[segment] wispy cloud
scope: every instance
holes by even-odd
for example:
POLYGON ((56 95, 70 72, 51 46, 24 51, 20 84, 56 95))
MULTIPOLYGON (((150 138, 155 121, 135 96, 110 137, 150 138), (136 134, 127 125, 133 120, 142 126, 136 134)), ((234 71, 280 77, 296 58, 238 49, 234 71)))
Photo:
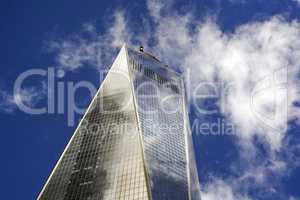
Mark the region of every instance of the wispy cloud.
POLYGON ((298 200, 300 199, 292 196, 291 197, 290 196, 288 200, 298 200))
POLYGON ((105 68, 107 64, 111 61, 112 57, 117 51, 118 48, 122 45, 124 41, 130 41, 130 35, 127 31, 126 26, 126 22, 124 14, 122 11, 116 11, 114 15, 112 24, 107 25, 106 30, 104 33, 97 32, 97 25, 92 23, 87 23, 82 26, 82 30, 77 34, 72 35, 67 39, 58 39, 57 41, 53 41, 49 42, 48 46, 49 50, 55 53, 56 57, 57 65, 65 70, 70 71, 86 66, 95 67, 93 68, 101 69, 105 68))
POLYGON ((300 0, 292 0, 298 3, 300 6, 300 0))
POLYGON ((47 88, 45 82, 40 82, 42 83, 38 86, 32 86, 24 87, 17 92, 19 93, 14 93, 7 90, 1 89, 0 92, 0 112, 11 114, 15 112, 18 108, 18 106, 23 105, 33 108, 42 100, 46 97, 47 93, 47 88))
POLYGON ((0 90, 0 111, 2 112, 9 113, 13 113, 16 109, 17 107, 14 100, 14 97, 6 91, 2 90, 0 90))
POLYGON ((201 198, 204 200, 221 200, 219 199, 226 200, 250 200, 250 198, 246 196, 248 195, 237 194, 234 190, 235 189, 232 183, 219 179, 213 179, 213 180, 202 188, 202 194, 201 198))

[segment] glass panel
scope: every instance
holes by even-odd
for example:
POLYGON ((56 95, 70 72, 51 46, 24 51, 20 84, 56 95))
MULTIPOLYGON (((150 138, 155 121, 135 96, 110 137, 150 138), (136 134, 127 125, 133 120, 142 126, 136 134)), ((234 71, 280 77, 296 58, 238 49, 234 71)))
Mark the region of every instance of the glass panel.
POLYGON ((108 74, 100 90, 83 119, 67 148, 40 196, 39 200, 113 200, 117 199, 136 200, 146 200, 148 199, 142 150, 137 126, 136 115, 133 100, 131 85, 129 81, 124 47, 114 65, 108 74))
POLYGON ((186 146, 186 137, 184 129, 183 93, 181 86, 181 77, 175 72, 160 63, 149 55, 128 49, 130 67, 134 82, 135 95, 137 100, 138 114, 140 124, 142 131, 143 144, 147 169, 150 177, 151 193, 153 200, 189 200, 187 167, 186 146))

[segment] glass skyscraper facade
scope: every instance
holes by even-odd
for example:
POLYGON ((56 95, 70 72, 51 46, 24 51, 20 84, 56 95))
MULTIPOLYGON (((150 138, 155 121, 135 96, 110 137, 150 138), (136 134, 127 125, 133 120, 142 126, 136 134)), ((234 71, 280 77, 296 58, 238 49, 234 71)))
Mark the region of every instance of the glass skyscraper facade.
POLYGON ((166 66, 149 54, 140 51, 136 51, 124 45, 78 126, 74 134, 47 181, 38 198, 40 200, 200 200, 200 192, 188 119, 185 102, 185 92, 182 76, 170 68, 166 66))

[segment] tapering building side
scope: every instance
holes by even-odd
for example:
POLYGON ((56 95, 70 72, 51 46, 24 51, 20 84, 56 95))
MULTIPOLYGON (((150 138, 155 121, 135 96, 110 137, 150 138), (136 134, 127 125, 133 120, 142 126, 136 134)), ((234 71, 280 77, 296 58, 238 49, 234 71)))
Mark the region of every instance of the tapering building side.
POLYGON ((47 181, 37 200, 181 200, 200 200, 200 193, 198 179, 185 101, 185 91, 182 76, 163 64, 152 56, 146 53, 134 50, 124 45, 78 126, 74 134, 47 181))

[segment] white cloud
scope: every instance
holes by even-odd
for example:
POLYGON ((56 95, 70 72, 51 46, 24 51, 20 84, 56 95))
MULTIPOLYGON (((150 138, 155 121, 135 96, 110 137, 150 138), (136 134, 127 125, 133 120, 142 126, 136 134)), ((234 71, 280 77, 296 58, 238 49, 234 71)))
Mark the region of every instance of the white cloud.
POLYGON ((217 180, 212 180, 212 182, 204 186, 204 188, 202 188, 201 199, 204 200, 221 200, 219 199, 226 200, 250 200, 250 198, 246 195, 236 194, 234 191, 233 185, 232 183, 228 183, 220 179, 215 179, 217 180))
POLYGON ((14 101, 17 105, 21 103, 23 103, 26 105, 33 107, 42 99, 45 98, 46 94, 46 87, 41 87, 43 88, 37 87, 28 87, 21 89, 20 93, 14 94, 14 101))
POLYGON ((194 76, 192 79, 195 84, 201 79, 200 75, 211 82, 216 76, 227 83, 234 84, 229 88, 225 104, 225 114, 233 120, 240 129, 240 137, 247 139, 259 134, 265 137, 273 149, 280 149, 280 143, 285 131, 283 128, 287 120, 286 109, 297 110, 292 104, 295 100, 299 99, 299 94, 297 94, 297 83, 296 73, 299 73, 300 59, 299 61, 300 47, 300 43, 298 39, 300 35, 300 28, 299 23, 295 22, 290 23, 285 21, 279 17, 274 17, 266 22, 257 22, 239 27, 234 33, 230 34, 223 33, 216 25, 210 22, 203 24, 199 29, 198 38, 186 60, 185 66, 191 69, 194 76), (272 85, 274 76, 279 80, 280 85, 272 85), (260 88, 261 93, 253 93, 255 88, 260 88), (279 117, 268 121, 268 117, 273 117, 275 114, 279 117), (272 103, 277 103, 278 108, 272 107, 272 103), (286 74, 287 69, 294 72, 286 74), (283 81, 288 77, 287 84, 283 81), (283 87, 281 91, 279 87, 283 87), (289 98, 285 98, 287 94, 289 98), (275 92, 278 92, 277 97, 275 92))
POLYGON ((22 88, 19 92, 14 94, 5 90, 0 90, 0 112, 9 113, 13 113, 17 110, 18 106, 22 104, 29 107, 34 108, 40 101, 46 97, 46 93, 47 89, 46 85, 43 81, 41 85, 42 86, 36 86, 26 87, 22 88))
POLYGON ((292 0, 295 2, 299 4, 300 6, 300 0, 292 0))
POLYGON ((169 15, 161 15, 161 10, 171 7, 170 3, 166 5, 153 1, 148 1, 149 12, 157 24, 154 30, 157 45, 153 48, 158 49, 160 57, 167 61, 172 66, 180 66, 184 70, 190 69, 192 77, 192 89, 202 81, 215 81, 216 77, 223 82, 234 85, 228 88, 224 104, 225 115, 239 127, 239 135, 244 143, 251 142, 251 138, 256 135, 263 136, 272 149, 280 150, 282 138, 284 137, 287 120, 296 117, 295 113, 299 113, 299 108, 293 106, 293 102, 300 99, 297 85, 299 81, 297 74, 300 70, 300 24, 296 21, 289 22, 279 16, 274 16, 268 20, 241 25, 232 33, 223 32, 212 18, 203 23, 195 22, 190 14, 184 15, 179 15, 173 12, 169 15), (189 25, 197 26, 196 31, 192 32, 189 25))
POLYGON ((56 55, 56 59, 58 66, 65 70, 69 71, 75 70, 84 66, 91 66, 100 69, 106 68, 105 64, 109 64, 108 60, 111 61, 112 57, 116 52, 117 49, 121 47, 124 41, 130 41, 130 34, 127 33, 125 17, 123 11, 116 11, 113 17, 113 22, 106 27, 106 31, 103 33, 98 33, 97 29, 95 24, 87 23, 82 26, 82 30, 79 34, 73 35, 68 39, 62 40, 52 41, 48 44, 50 51, 53 51, 56 55))
POLYGON ((14 97, 7 92, 8 91, 0 90, 0 111, 2 112, 9 113, 13 113, 16 109, 17 108, 15 103, 14 101, 14 97))
POLYGON ((239 176, 230 176, 226 178, 223 178, 215 176, 211 176, 211 180, 202 185, 201 192, 201 196, 202 200, 217 200, 221 199, 228 200, 249 200, 269 198, 271 196, 275 196, 279 198, 278 196, 285 197, 282 199, 287 199, 286 195, 279 192, 278 187, 280 183, 280 179, 284 176, 286 176, 290 173, 289 164, 279 159, 274 157, 275 158, 267 158, 258 164, 252 161, 247 165, 245 164, 250 161, 244 160, 243 166, 246 166, 241 173, 238 173, 238 169, 233 166, 233 170, 235 174, 239 174, 239 176), (248 191, 254 191, 252 190, 261 191, 254 195, 249 195, 248 191), (273 174, 273 176, 270 180, 269 174, 273 174))
POLYGON ((120 48, 124 43, 126 41, 130 41, 132 36, 128 31, 127 27, 127 23, 125 19, 125 14, 121 11, 117 11, 119 12, 115 12, 113 25, 110 27, 108 33, 106 34, 112 37, 110 38, 108 42, 110 43, 112 47, 116 48, 120 48))

